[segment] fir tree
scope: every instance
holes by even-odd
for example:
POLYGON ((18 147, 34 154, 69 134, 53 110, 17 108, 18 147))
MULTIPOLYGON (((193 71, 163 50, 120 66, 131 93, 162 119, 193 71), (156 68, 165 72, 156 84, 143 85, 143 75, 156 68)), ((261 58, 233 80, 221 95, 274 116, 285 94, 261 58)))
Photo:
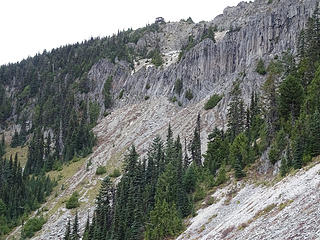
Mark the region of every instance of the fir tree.
POLYGON ((74 222, 72 231, 71 240, 76 240, 80 239, 79 232, 79 227, 78 216, 78 212, 76 211, 74 222))
POLYGON ((64 236, 64 240, 71 240, 72 239, 71 236, 72 238, 71 231, 71 226, 70 219, 68 219, 68 221, 66 231, 64 236))
POLYGON ((196 126, 194 131, 194 135, 190 145, 191 155, 193 161, 197 166, 201 166, 202 165, 201 152, 201 148, 200 131, 201 131, 200 126, 200 113, 198 113, 196 126))
POLYGON ((318 110, 317 109, 313 115, 312 113, 310 124, 310 133, 311 133, 309 137, 310 137, 310 152, 313 157, 320 155, 320 114, 318 110))
POLYGON ((228 136, 229 134, 231 140, 233 140, 237 135, 243 131, 245 117, 244 116, 245 113, 244 108, 244 103, 241 97, 241 93, 240 84, 239 82, 235 82, 233 86, 233 88, 230 94, 231 96, 231 100, 228 106, 228 114, 227 112, 228 120, 228 136))

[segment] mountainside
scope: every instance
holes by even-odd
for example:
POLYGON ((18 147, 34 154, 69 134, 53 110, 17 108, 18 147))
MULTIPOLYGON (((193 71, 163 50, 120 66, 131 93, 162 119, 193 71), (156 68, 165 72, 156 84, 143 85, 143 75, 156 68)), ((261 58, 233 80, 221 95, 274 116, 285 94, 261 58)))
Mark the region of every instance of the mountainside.
MULTIPOLYGON (((222 166, 227 165, 229 180, 194 206, 197 213, 188 214, 185 231, 176 239, 316 239, 320 234, 317 227, 320 223, 318 214, 320 197, 319 158, 311 160, 319 152, 308 149, 300 157, 308 167, 295 172, 286 170, 292 174, 271 186, 255 186, 258 181, 276 181, 281 168, 283 158, 288 158, 292 145, 295 159, 304 122, 311 122, 315 115, 319 100, 312 99, 311 94, 318 91, 318 85, 312 85, 311 80, 318 77, 314 70, 295 70, 299 79, 309 79, 307 84, 302 83, 306 103, 291 103, 289 113, 279 106, 279 118, 275 127, 272 122, 275 118, 268 107, 265 83, 275 76, 280 94, 275 101, 284 96, 280 83, 293 74, 291 63, 302 62, 299 46, 300 32, 308 26, 308 20, 315 12, 317 0, 256 0, 250 3, 242 2, 235 7, 229 7, 212 21, 195 23, 190 19, 177 22, 157 22, 140 29, 123 31, 113 36, 62 47, 16 63, 0 67, 0 129, 4 134, 5 141, 13 150, 18 146, 29 146, 27 161, 22 163, 23 178, 46 175, 58 181, 41 192, 48 198, 39 200, 23 211, 8 214, 12 222, 10 228, 17 226, 7 237, 20 236, 20 221, 24 212, 35 216, 43 214, 47 221, 33 239, 63 239, 67 221, 75 215, 75 210, 66 208, 66 203, 74 192, 78 191, 80 206, 76 209, 81 235, 86 227, 88 214, 92 218, 95 208, 95 199, 105 175, 126 167, 124 156, 132 144, 142 160, 149 157, 149 148, 155 137, 167 138, 169 122, 175 139, 179 134, 185 155, 194 153, 186 145, 193 141, 198 113, 200 126, 200 159, 206 167, 210 145, 218 136, 210 138, 216 128, 225 131, 232 140, 227 144, 231 152, 238 148, 235 144, 241 131, 234 134, 230 133, 230 110, 236 96, 243 100, 241 114, 245 117, 244 109, 252 107, 254 95, 260 95, 265 102, 260 102, 262 119, 254 115, 260 121, 265 121, 265 126, 259 122, 259 129, 250 129, 257 135, 251 138, 247 125, 243 119, 244 131, 249 136, 248 147, 258 151, 256 162, 245 165, 240 169, 247 172, 247 178, 238 181, 229 173, 237 170, 237 166, 232 160, 209 167, 216 177, 222 166), (205 110, 204 106, 213 95, 220 98, 212 108, 205 110), (282 62, 284 70, 280 73, 271 68, 276 60, 282 62), (106 165, 106 172, 98 176, 97 169, 106 165), (280 150, 273 150, 282 142, 290 142, 280 150), (270 152, 274 152, 276 160, 271 159, 270 152), (288 134, 281 138, 282 131, 288 134), (235 94, 236 85, 240 93, 235 94), (262 70, 258 70, 259 62, 262 70)), ((116 176, 114 182, 121 183, 121 177, 116 176)))

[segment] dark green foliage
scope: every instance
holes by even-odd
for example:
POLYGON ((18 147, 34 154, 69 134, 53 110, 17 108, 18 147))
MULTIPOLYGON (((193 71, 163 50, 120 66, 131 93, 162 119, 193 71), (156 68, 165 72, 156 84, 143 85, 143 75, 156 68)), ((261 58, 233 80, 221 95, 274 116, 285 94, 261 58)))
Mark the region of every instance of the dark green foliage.
POLYGON ((240 133, 235 139, 230 147, 230 160, 232 165, 235 170, 235 175, 237 179, 241 178, 246 175, 243 171, 244 167, 250 163, 250 158, 248 150, 248 140, 245 134, 244 133, 240 133))
POLYGON ((175 82, 174 89, 175 93, 179 95, 179 97, 183 88, 183 81, 181 79, 177 79, 175 82))
POLYGON ((144 98, 144 100, 146 100, 150 99, 150 96, 146 95, 144 98))
POLYGON ((96 170, 96 175, 101 175, 106 173, 106 167, 104 166, 98 166, 98 168, 96 170))
POLYGON ((200 134, 201 130, 200 125, 200 114, 198 114, 197 119, 197 123, 194 131, 194 135, 190 145, 191 154, 192 160, 197 166, 201 166, 202 164, 201 146, 200 134))
POLYGON ((276 131, 279 130, 279 108, 277 99, 278 97, 277 89, 278 87, 278 83, 280 76, 282 72, 282 67, 280 63, 278 62, 271 62, 268 67, 268 74, 267 79, 263 86, 263 95, 264 99, 263 100, 264 106, 265 116, 267 127, 266 132, 267 130, 266 136, 267 134, 267 144, 269 145, 274 137, 275 137, 276 131))
POLYGON ((0 141, 0 158, 2 158, 2 157, 5 153, 5 149, 6 147, 4 134, 3 133, 0 141))
POLYGON ((187 44, 183 46, 180 53, 179 54, 178 58, 178 62, 184 57, 185 53, 189 51, 191 49, 196 45, 196 43, 193 36, 191 34, 188 39, 188 40, 187 44))
POLYGON ((319 95, 320 89, 320 66, 319 66, 316 73, 315 72, 315 76, 312 80, 310 84, 307 88, 307 94, 305 104, 305 106, 307 113, 311 114, 317 110, 320 111, 320 93, 319 95))
POLYGON ((151 52, 149 56, 150 56, 151 60, 151 63, 155 65, 156 67, 160 67, 163 63, 163 60, 160 50, 157 48, 151 52))
POLYGON ((218 174, 215 181, 215 185, 218 186, 226 182, 227 181, 226 170, 225 165, 222 165, 222 166, 219 170, 218 174))
POLYGON ((259 60, 256 67, 256 72, 260 74, 261 75, 265 75, 267 73, 264 63, 265 62, 261 59, 259 59, 259 60))
POLYGON ((193 98, 193 94, 191 89, 188 89, 185 94, 185 99, 186 97, 189 101, 193 98))
POLYGON ((232 140, 239 134, 244 130, 244 124, 245 116, 244 103, 241 97, 241 93, 240 84, 239 82, 235 82, 232 90, 230 94, 231 94, 231 102, 229 103, 228 114, 227 113, 228 119, 228 134, 232 140))
POLYGON ((46 220, 41 216, 42 217, 37 217, 31 218, 25 223, 22 230, 21 237, 22 239, 29 238, 33 237, 36 232, 40 230, 41 230, 42 226, 45 224, 46 220))
POLYGON ((80 206, 80 204, 78 200, 79 199, 79 195, 78 192, 74 192, 71 196, 66 203, 66 208, 69 209, 76 208, 80 206))
POLYGON ((219 130, 216 127, 208 137, 209 139, 207 151, 204 155, 204 159, 205 159, 204 163, 205 167, 207 167, 213 175, 215 175, 217 170, 220 168, 223 162, 226 163, 228 162, 229 150, 229 145, 228 140, 225 136, 224 132, 219 130))
POLYGON ((116 178, 122 175, 121 174, 121 173, 119 169, 114 169, 113 171, 109 176, 112 178, 116 178))
POLYGON ((123 98, 124 90, 125 89, 122 89, 119 94, 118 99, 122 99, 123 98))
POLYGON ((104 97, 104 102, 105 108, 110 108, 112 105, 112 96, 111 92, 112 88, 112 81, 113 77, 111 76, 109 76, 105 82, 103 91, 104 97))
POLYGON ((73 225, 71 239, 74 240, 78 240, 80 239, 79 230, 78 214, 77 211, 76 212, 73 225))
POLYGON ((10 117, 12 109, 11 103, 7 96, 6 96, 4 87, 3 87, 1 83, 0 84, 0 123, 4 124, 6 120, 10 117))
POLYGON ((216 42, 215 37, 215 33, 216 29, 215 29, 211 26, 208 28, 205 27, 203 34, 201 38, 201 41, 208 38, 209 39, 213 41, 214 43, 216 42))
POLYGON ((160 240, 165 238, 177 236, 183 229, 182 221, 178 214, 178 213, 174 204, 168 204, 165 200, 157 201, 154 210, 150 214, 150 221, 146 227, 145 238, 147 240, 160 240))
POLYGON ((292 75, 289 75, 280 85, 279 91, 280 95, 280 99, 279 97, 280 103, 280 112, 283 117, 287 120, 290 116, 294 119, 295 119, 299 116, 300 112, 300 107, 303 101, 303 87, 298 78, 292 75))
POLYGON ((215 94, 211 96, 209 100, 208 100, 204 106, 204 109, 207 110, 214 108, 219 102, 222 98, 223 96, 216 94, 215 94))
POLYGON ((298 136, 295 141, 294 145, 293 162, 293 167, 296 169, 300 169, 302 166, 303 150, 303 146, 302 137, 300 136, 298 136))
POLYGON ((36 177, 32 176, 24 176, 17 155, 14 158, 10 157, 10 160, 0 158, 0 220, 2 223, 0 229, 0 236, 16 226, 20 222, 23 215, 27 215, 32 211, 37 209, 40 205, 45 202, 46 198, 51 192, 55 184, 49 178, 42 174, 36 177))
POLYGON ((281 129, 277 134, 275 139, 271 146, 269 154, 269 159, 272 164, 274 164, 279 160, 281 159, 282 152, 284 151, 288 140, 286 139, 286 135, 284 129, 281 129))
POLYGON ((310 153, 312 157, 316 157, 316 156, 320 155, 320 114, 318 110, 316 110, 314 114, 312 114, 310 122, 310 153))
POLYGON ((67 225, 66 231, 64 236, 64 240, 71 240, 71 225, 70 220, 69 218, 67 225))
POLYGON ((98 103, 94 102, 89 102, 89 111, 90 123, 90 127, 94 127, 96 125, 99 115, 100 111, 100 107, 99 107, 98 103))

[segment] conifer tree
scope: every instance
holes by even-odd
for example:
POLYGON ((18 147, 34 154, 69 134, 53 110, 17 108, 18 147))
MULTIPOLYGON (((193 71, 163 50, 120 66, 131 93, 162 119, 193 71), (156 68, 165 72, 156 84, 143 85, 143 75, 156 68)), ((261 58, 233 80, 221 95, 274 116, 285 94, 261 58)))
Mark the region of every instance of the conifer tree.
POLYGON ((71 240, 72 239, 71 236, 72 236, 71 233, 71 226, 70 219, 68 219, 68 221, 66 231, 64 236, 64 240, 71 240))
POLYGON ((79 230, 78 214, 77 210, 76 212, 74 222, 72 231, 72 235, 71 240, 78 240, 80 239, 79 230))
POLYGON ((233 86, 233 88, 230 94, 231 96, 231 100, 228 106, 228 114, 227 112, 228 120, 228 136, 229 134, 231 140, 233 140, 237 135, 243 131, 244 125, 244 118, 245 120, 244 113, 245 115, 244 107, 244 103, 241 97, 241 93, 240 84, 239 82, 235 82, 233 86))
POLYGON ((279 63, 273 61, 269 64, 268 69, 268 74, 267 79, 264 85, 263 86, 264 97, 263 102, 265 109, 264 108, 265 113, 264 113, 267 124, 267 134, 268 138, 267 139, 268 145, 270 144, 276 133, 279 127, 279 121, 278 123, 279 118, 278 105, 277 101, 278 93, 278 85, 279 77, 282 71, 281 66, 279 63))
POLYGON ((313 115, 312 113, 310 124, 310 133, 311 133, 309 137, 310 137, 310 148, 311 156, 314 157, 320 155, 320 114, 318 110, 317 109, 314 113, 313 115))
POLYGON ((201 131, 200 124, 200 113, 198 113, 196 127, 195 127, 193 139, 192 139, 190 147, 192 160, 197 166, 201 166, 202 165, 201 152, 201 148, 200 131, 201 131))
POLYGON ((293 167, 296 169, 300 169, 302 166, 303 148, 303 143, 302 138, 301 136, 297 136, 297 139, 295 141, 294 150, 293 167))
POLYGON ((285 119, 287 119, 291 116, 293 120, 297 119, 300 113, 300 107, 303 101, 303 88, 300 82, 295 76, 291 75, 289 75, 281 84, 279 89, 280 95, 280 111, 282 115, 285 119))

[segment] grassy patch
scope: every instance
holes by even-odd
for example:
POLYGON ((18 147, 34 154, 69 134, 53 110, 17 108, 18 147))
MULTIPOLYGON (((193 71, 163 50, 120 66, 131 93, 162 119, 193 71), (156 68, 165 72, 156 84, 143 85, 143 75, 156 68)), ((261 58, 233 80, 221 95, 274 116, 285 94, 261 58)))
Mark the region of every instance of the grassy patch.
POLYGON ((284 202, 279 205, 279 209, 280 211, 284 209, 286 207, 290 205, 293 201, 294 200, 288 200, 284 202))
POLYGON ((254 219, 251 219, 247 222, 250 223, 259 218, 267 214, 273 210, 277 205, 273 203, 274 204, 271 204, 266 207, 262 210, 258 211, 253 218, 254 219))
POLYGON ((77 159, 77 161, 70 162, 69 164, 64 165, 61 171, 56 171, 58 170, 47 172, 48 176, 52 179, 60 179, 59 182, 64 182, 71 177, 80 170, 85 163, 86 158, 80 158, 82 159, 77 159))
POLYGON ((250 224, 247 223, 243 223, 238 226, 238 230, 242 231, 243 230, 250 224))

